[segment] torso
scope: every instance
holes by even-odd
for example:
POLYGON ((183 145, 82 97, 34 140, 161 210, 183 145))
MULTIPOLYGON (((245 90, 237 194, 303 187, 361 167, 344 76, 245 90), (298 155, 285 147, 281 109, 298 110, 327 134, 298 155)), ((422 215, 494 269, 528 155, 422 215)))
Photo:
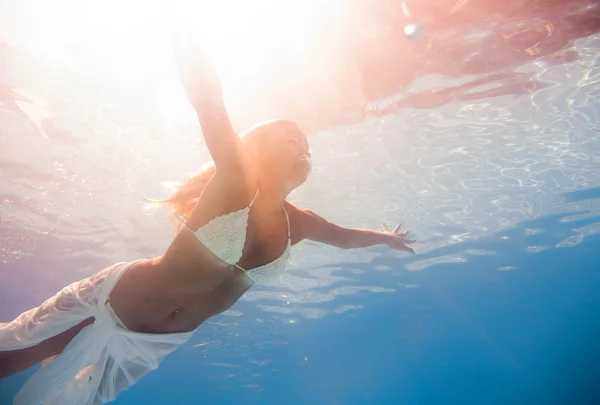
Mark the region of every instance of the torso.
MULTIPOLYGON (((209 318, 228 309, 252 286, 253 282, 243 271, 221 260, 199 241, 192 231, 184 227, 178 233, 165 253, 158 258, 138 262, 125 272, 113 290, 110 297, 111 306, 127 328, 135 332, 152 333, 168 333, 192 331, 209 318)), ((244 249, 238 264, 245 269, 252 269, 271 262, 279 257, 286 247, 288 239, 288 226, 283 209, 279 215, 261 212, 260 200, 257 200, 249 215, 244 249)), ((211 219, 197 217, 193 212, 187 224, 195 231, 194 223, 203 225, 211 219)), ((293 207, 286 203, 290 221, 293 222, 293 207)), ((225 210, 217 210, 215 216, 228 212, 225 210)), ((292 233, 291 244, 296 242, 291 224, 292 233)), ((233 211, 240 208, 240 204, 233 205, 233 211)))

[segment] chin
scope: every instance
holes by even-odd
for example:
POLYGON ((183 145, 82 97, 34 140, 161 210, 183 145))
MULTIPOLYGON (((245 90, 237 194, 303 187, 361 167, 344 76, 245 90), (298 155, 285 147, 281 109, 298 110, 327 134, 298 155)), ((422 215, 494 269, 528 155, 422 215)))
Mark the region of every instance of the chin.
POLYGON ((299 171, 295 170, 297 171, 292 171, 287 177, 285 183, 288 189, 292 190, 300 186, 305 183, 308 177, 308 173, 304 171, 299 171))
POLYGON ((287 188, 290 192, 294 190, 302 185, 306 182, 306 178, 302 178, 304 179, 298 179, 290 180, 287 182, 286 183, 287 188))
POLYGON ((304 177, 302 180, 296 183, 295 188, 297 188, 301 186, 306 182, 307 178, 308 177, 304 177))

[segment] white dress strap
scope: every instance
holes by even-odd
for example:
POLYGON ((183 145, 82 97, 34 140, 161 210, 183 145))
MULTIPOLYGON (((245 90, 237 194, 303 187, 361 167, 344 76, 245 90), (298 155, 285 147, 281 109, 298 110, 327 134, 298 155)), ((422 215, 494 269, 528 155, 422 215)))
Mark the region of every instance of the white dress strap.
POLYGON ((257 197, 259 193, 259 189, 257 189, 257 191, 254 197, 248 206, 248 207, 252 207, 253 204, 257 197))
POLYGON ((285 210, 285 206, 282 206, 283 209, 286 217, 287 225, 287 231, 288 241, 292 240, 291 239, 291 232, 290 225, 289 216, 286 209, 285 210))

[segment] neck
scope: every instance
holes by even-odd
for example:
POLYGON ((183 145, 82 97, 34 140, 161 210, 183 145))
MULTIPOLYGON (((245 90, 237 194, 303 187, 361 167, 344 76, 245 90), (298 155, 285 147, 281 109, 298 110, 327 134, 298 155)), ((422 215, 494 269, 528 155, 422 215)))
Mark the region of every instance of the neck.
POLYGON ((275 212, 280 210, 284 203, 289 193, 281 184, 276 184, 272 182, 266 181, 259 181, 259 191, 260 189, 259 197, 262 201, 261 204, 266 210, 275 212))

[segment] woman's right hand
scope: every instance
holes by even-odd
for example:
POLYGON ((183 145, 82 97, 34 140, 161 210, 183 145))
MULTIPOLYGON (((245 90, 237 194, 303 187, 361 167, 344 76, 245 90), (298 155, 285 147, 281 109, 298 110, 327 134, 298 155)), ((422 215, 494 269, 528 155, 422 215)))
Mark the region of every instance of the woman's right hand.
MULTIPOLYGON (((182 83, 193 108, 196 113, 204 140, 221 178, 234 179, 235 183, 233 187, 239 186, 238 178, 242 177, 247 166, 243 157, 245 148, 240 138, 233 127, 224 102, 220 81, 215 68, 211 59, 207 54, 201 40, 201 35, 194 28, 194 22, 191 15, 189 19, 183 18, 179 21, 171 23, 171 36, 175 59, 182 83)), ((199 21, 195 21, 196 27, 199 21)))
POLYGON ((178 26, 173 34, 173 46, 175 59, 182 83, 186 91, 188 97, 195 108, 207 103, 223 103, 223 98, 220 80, 210 56, 206 54, 204 47, 194 34, 192 30, 186 30, 184 26, 178 26))

